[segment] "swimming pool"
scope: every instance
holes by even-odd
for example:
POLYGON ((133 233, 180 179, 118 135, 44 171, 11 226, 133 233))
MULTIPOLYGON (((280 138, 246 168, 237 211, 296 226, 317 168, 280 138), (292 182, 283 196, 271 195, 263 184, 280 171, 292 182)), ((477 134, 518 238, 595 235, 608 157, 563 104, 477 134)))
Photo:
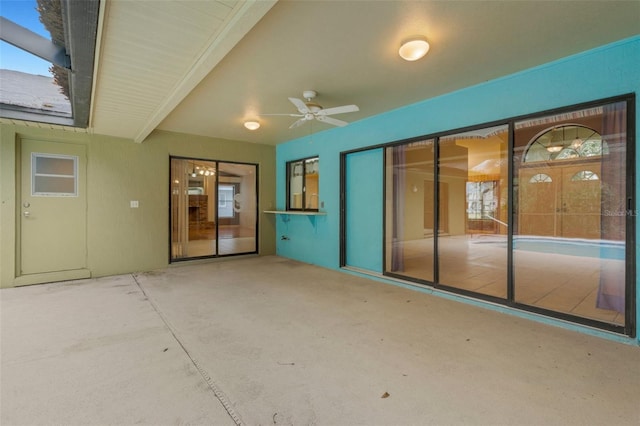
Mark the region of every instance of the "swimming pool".
POLYGON ((526 236, 513 236, 513 242, 514 250, 541 252, 542 253, 568 255, 575 256, 617 260, 625 260, 625 243, 621 241, 595 240, 561 238, 526 236))

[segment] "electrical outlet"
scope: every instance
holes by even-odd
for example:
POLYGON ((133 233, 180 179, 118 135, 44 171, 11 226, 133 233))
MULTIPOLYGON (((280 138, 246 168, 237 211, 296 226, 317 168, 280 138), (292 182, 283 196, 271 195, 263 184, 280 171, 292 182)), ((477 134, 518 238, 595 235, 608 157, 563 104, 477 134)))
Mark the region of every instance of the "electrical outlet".
POLYGON ((130 207, 133 208, 138 208, 139 206, 139 201, 137 200, 131 200, 130 203, 130 207))

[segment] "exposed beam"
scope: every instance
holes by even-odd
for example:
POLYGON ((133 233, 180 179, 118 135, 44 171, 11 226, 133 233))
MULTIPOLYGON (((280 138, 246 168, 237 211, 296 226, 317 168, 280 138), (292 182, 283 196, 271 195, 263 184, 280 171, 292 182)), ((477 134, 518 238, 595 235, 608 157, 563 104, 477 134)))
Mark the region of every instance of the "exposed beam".
POLYGON ((135 137, 134 141, 141 144, 147 137, 175 108, 217 65, 226 55, 276 3, 278 0, 246 0, 238 2, 236 9, 232 15, 224 24, 220 31, 213 35, 201 53, 187 68, 183 76, 169 94, 149 118, 135 137))
POLYGON ((71 59, 67 54, 65 48, 55 44, 50 40, 24 27, 23 27, 8 19, 0 16, 0 39, 14 46, 26 51, 51 63, 70 70, 71 68, 71 59))

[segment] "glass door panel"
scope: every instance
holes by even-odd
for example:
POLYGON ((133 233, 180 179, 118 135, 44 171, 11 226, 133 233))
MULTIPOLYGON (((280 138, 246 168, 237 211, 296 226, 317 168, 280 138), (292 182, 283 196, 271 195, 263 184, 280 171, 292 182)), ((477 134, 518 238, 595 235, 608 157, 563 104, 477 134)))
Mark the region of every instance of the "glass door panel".
POLYGON ((439 209, 438 260, 438 283, 450 287, 501 298, 507 298, 507 283, 508 185, 508 135, 507 126, 498 126, 439 138, 438 180, 440 184, 438 199, 439 209))
POLYGON ((171 256, 172 260, 216 255, 216 207, 214 202, 216 190, 216 163, 212 161, 171 158, 171 178, 172 186, 171 213, 172 233, 171 256))
POLYGON ((513 242, 514 296, 516 302, 552 311, 618 325, 625 325, 626 186, 626 102, 621 102, 589 109, 517 122, 514 143, 514 216, 515 222, 513 242))
POLYGON ((227 163, 219 162, 218 192, 218 215, 219 223, 218 230, 219 238, 218 247, 220 255, 247 253, 257 253, 257 166, 253 165, 233 163, 227 163))
POLYGON ((386 148, 386 180, 385 184, 386 200, 385 272, 396 274, 430 282, 434 282, 434 208, 435 204, 434 191, 434 140, 427 140, 403 145, 386 148))

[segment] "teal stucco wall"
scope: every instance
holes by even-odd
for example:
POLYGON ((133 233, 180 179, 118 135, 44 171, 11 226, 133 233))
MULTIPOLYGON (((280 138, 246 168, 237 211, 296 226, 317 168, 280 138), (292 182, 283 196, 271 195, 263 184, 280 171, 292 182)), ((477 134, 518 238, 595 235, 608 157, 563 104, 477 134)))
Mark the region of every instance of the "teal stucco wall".
MULTIPOLYGON (((626 94, 640 92, 640 36, 636 36, 514 74, 410 105, 353 123, 343 128, 334 128, 278 145, 276 152, 276 200, 278 209, 285 210, 286 184, 285 162, 315 155, 320 156, 320 200, 327 215, 310 218, 303 216, 280 216, 276 219, 277 253, 282 256, 333 269, 339 269, 340 219, 340 153, 394 141, 452 130, 626 94), (284 235, 289 239, 280 239, 284 235)), ((371 231, 370 237, 382 241, 382 204, 375 204, 357 222, 371 231)), ((371 266, 371 270, 379 269, 381 258, 372 259, 368 262, 365 258, 357 261, 371 266)), ((636 105, 636 141, 640 112, 640 108, 636 105)), ((636 293, 640 307, 640 290, 636 276, 636 293)), ((636 173, 636 188, 640 188, 638 173, 636 173)), ((636 165, 640 156, 640 150, 636 150, 636 165)), ((360 105, 361 109, 366 109, 366 105, 360 105)))

